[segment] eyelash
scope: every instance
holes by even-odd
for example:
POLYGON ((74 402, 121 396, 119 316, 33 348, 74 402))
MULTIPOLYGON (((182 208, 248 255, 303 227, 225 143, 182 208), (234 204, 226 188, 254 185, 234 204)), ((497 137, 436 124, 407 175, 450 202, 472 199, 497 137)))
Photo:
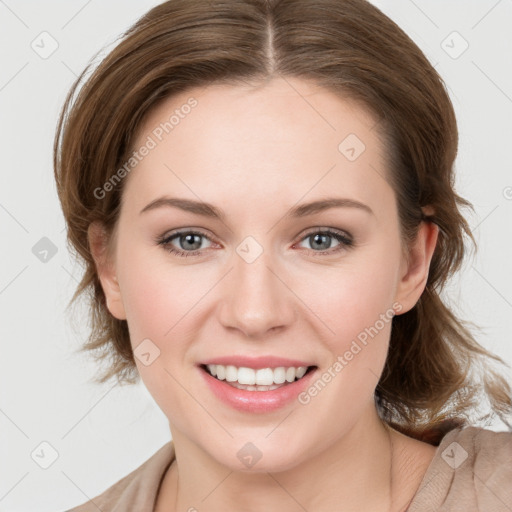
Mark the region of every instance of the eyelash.
MULTIPOLYGON (((316 229, 305 234, 299 241, 300 242, 315 234, 321 234, 328 235, 336 239, 340 244, 333 249, 329 249, 324 251, 319 251, 309 250, 316 256, 331 255, 354 247, 354 243, 352 237, 347 233, 335 231, 331 229, 316 229)), ((179 257, 186 257, 199 255, 203 250, 199 249, 192 251, 183 251, 175 248, 170 244, 171 240, 186 235, 197 235, 205 238, 211 241, 209 237, 206 234, 199 231, 190 230, 183 230, 166 235, 157 238, 157 244, 163 246, 166 251, 179 257)))

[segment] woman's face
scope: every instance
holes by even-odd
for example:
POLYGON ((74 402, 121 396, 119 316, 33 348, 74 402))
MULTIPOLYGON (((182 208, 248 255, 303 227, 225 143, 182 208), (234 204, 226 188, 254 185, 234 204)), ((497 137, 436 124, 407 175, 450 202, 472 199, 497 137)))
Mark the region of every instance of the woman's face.
POLYGON ((218 462, 236 470, 251 469, 250 457, 260 458, 253 471, 288 469, 332 445, 348 431, 375 419, 374 392, 386 359, 393 312, 404 313, 416 304, 425 284, 421 270, 411 274, 402 255, 395 194, 385 178, 384 152, 375 129, 376 120, 359 107, 307 82, 295 79, 278 79, 260 87, 218 85, 189 90, 164 102, 147 118, 135 144, 139 162, 126 178, 111 267, 100 274, 110 310, 115 317, 127 320, 138 369, 145 385, 169 420, 173 437, 184 439, 218 462), (227 370, 230 379, 270 378, 278 381, 296 373, 285 368, 296 366, 316 367, 301 379, 272 390, 241 390, 208 374, 203 365, 210 363, 258 369, 264 372, 227 370), (327 200, 340 202, 335 208, 320 206, 327 200))

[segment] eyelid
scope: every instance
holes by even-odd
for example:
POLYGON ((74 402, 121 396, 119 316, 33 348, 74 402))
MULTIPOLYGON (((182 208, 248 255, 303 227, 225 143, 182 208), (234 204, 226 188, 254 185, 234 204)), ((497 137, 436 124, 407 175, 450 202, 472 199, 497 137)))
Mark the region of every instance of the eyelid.
MULTIPOLYGON (((293 243, 292 247, 298 244, 312 235, 317 233, 326 234, 336 239, 340 244, 333 249, 331 248, 321 251, 315 251, 311 249, 305 249, 315 256, 334 255, 342 251, 352 248, 354 244, 354 238, 348 231, 337 228, 325 227, 316 226, 308 229, 306 232, 302 231, 300 237, 297 241, 293 243)), ((174 248, 171 244, 171 239, 189 234, 194 234, 207 239, 213 243, 219 244, 215 239, 200 228, 186 227, 188 228, 179 228, 167 232, 163 235, 156 238, 156 243, 163 246, 168 252, 177 254, 180 257, 194 256, 205 252, 205 249, 198 249, 191 251, 185 251, 181 249, 174 248), (168 248, 169 245, 172 249, 168 248)))
MULTIPOLYGON (((168 243, 172 239, 181 235, 193 234, 201 236, 207 239, 212 242, 217 243, 214 237, 200 228, 179 228, 166 232, 165 234, 156 238, 156 242, 164 245, 168 243)), ((187 251, 192 253, 194 251, 187 251)))
POLYGON ((318 227, 310 228, 305 232, 303 232, 301 240, 306 237, 312 234, 319 233, 332 233, 337 234, 346 238, 353 242, 353 237, 348 231, 341 229, 324 226, 322 227, 318 227))
POLYGON ((302 242, 302 241, 315 234, 326 234, 332 238, 336 239, 338 242, 338 246, 320 251, 315 251, 311 249, 305 249, 314 256, 319 256, 338 255, 340 252, 348 250, 354 247, 354 238, 348 231, 336 228, 326 227, 315 227, 308 230, 301 235, 299 239, 294 245, 294 246, 302 242))

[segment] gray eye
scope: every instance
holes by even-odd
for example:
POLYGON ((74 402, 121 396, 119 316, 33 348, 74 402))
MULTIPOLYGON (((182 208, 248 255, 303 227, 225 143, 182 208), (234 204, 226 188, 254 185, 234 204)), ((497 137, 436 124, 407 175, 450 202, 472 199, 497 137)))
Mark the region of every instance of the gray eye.
POLYGON ((200 249, 203 236, 201 235, 190 233, 191 234, 180 235, 177 237, 179 241, 180 248, 185 250, 187 249, 191 250, 195 250, 200 249))
POLYGON ((319 232, 308 236, 305 239, 309 240, 313 249, 324 250, 331 248, 333 236, 328 234, 319 232))

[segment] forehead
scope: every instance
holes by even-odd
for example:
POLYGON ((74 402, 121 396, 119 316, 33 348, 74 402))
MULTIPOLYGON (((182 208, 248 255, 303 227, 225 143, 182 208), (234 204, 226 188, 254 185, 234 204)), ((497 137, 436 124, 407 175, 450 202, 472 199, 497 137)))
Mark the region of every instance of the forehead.
POLYGON ((272 206, 278 198, 283 205, 333 194, 371 204, 376 210, 388 208, 394 200, 393 192, 384 178, 386 174, 383 149, 376 128, 376 120, 369 112, 353 102, 304 80, 287 78, 273 80, 260 86, 216 84, 201 88, 193 88, 168 98, 150 113, 140 128, 132 149, 136 150, 145 145, 151 147, 130 174, 124 193, 141 208, 149 201, 164 193, 226 205, 238 201, 242 204, 256 203, 260 206, 272 206))

